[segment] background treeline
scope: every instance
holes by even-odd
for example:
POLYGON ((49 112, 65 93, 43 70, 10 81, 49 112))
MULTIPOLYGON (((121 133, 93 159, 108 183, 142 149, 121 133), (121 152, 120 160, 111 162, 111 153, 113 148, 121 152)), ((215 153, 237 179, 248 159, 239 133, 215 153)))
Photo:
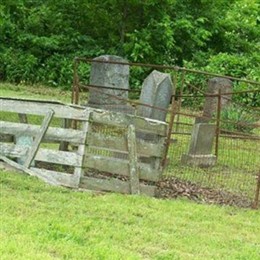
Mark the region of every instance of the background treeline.
MULTIPOLYGON (((176 65, 239 77, 246 77, 250 79, 260 81, 260 13, 258 0, 220 0, 216 1, 208 0, 148 0, 144 1, 134 0, 56 0, 0 0, 0 79, 15 82, 41 83, 69 88, 72 81, 72 61, 75 56, 94 57, 103 54, 114 54, 122 56, 133 62, 138 62, 176 65)), ((134 75, 142 74, 142 70, 135 69, 134 75)), ((138 79, 133 85, 139 85, 138 79)))

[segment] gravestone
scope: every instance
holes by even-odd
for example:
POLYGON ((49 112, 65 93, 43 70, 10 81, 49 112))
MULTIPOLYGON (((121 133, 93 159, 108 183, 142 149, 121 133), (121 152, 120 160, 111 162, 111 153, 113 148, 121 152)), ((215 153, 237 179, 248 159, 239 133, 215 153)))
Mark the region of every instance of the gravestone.
MULTIPOLYGON (((232 81, 228 79, 216 77, 211 79, 208 82, 208 88, 206 94, 206 95, 217 94, 219 94, 218 93, 220 89, 222 94, 232 92, 232 81)), ((202 122, 200 123, 205 122, 205 123, 210 121, 214 113, 216 113, 218 104, 218 98, 217 96, 211 97, 213 96, 206 96, 204 105, 202 118, 195 119, 197 123, 202 122)), ((228 106, 231 102, 231 95, 223 95, 221 98, 221 106, 222 108, 228 106)))
POLYGON ((216 128, 216 126, 212 124, 202 123, 196 123, 198 124, 194 124, 192 131, 191 139, 188 152, 187 154, 183 154, 181 161, 182 161, 182 164, 186 165, 204 167, 214 166, 216 162, 216 156, 212 154, 212 151, 214 139, 216 128))
POLYGON ((166 73, 162 73, 158 71, 154 70, 143 82, 141 94, 140 99, 140 103, 146 104, 150 106, 155 106, 151 107, 139 105, 137 111, 137 115, 154 119, 162 121, 166 120, 167 111, 162 109, 168 109, 171 99, 173 92, 173 84, 170 75, 166 73), (155 107, 161 108, 162 110, 154 108, 155 107))
POLYGON ((118 112, 133 113, 133 108, 127 104, 129 85, 129 65, 109 63, 104 63, 107 62, 112 62, 127 63, 128 61, 118 56, 110 55, 103 55, 94 59, 91 65, 90 80, 90 85, 96 85, 97 87, 93 88, 89 88, 89 95, 88 106, 114 111, 118 112), (119 88, 124 90, 117 89, 119 88), (103 63, 99 61, 103 61, 103 63))

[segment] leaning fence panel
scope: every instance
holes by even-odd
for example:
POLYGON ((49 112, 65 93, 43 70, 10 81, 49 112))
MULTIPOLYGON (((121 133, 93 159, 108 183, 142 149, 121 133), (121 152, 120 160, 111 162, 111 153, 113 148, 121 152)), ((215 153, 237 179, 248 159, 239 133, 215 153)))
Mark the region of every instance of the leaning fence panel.
POLYGON ((136 194, 142 193, 154 197, 156 190, 156 184, 162 176, 161 162, 165 152, 165 139, 167 131, 167 124, 159 121, 141 117, 86 107, 65 105, 61 103, 33 100, 17 100, 5 98, 0 98, 1 105, 0 137, 0 159, 29 174, 40 178, 49 183, 74 188, 94 189, 101 191, 113 191, 136 194), (64 129, 63 121, 68 119, 74 120, 77 129, 68 128, 64 129), (60 146, 61 142, 66 142, 67 146, 60 146), (19 117, 19 113, 23 113, 23 120, 19 117), (51 111, 43 118, 45 111, 51 111), (30 115, 35 117, 31 120, 30 115), (62 151, 61 147, 67 149, 62 151), (57 118, 61 120, 55 122, 57 118))

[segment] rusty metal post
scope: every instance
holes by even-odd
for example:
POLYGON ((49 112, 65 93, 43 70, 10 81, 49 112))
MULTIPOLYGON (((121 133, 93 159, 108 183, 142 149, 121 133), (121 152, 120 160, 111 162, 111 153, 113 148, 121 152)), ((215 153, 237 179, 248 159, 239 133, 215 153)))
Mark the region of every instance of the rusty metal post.
POLYGON ((220 124, 221 108, 221 89, 219 89, 217 99, 218 97, 217 108, 217 116, 216 129, 216 133, 215 150, 215 154, 217 158, 218 156, 219 144, 220 128, 220 124))
POLYGON ((259 205, 260 188, 260 173, 259 173, 257 178, 257 182, 255 196, 254 201, 252 205, 252 207, 253 209, 257 209, 259 205))
MULTIPOLYGON (((180 93, 180 97, 179 95, 180 100, 178 102, 178 110, 180 113, 181 109, 182 103, 183 92, 185 77, 185 73, 187 72, 183 71, 182 74, 181 80, 180 93)), ((180 131, 179 130, 179 124, 180 118, 180 114, 177 114, 176 125, 176 132, 180 131)), ((177 78, 176 80, 176 85, 177 83, 177 78)))
MULTIPOLYGON (((175 95, 173 95, 171 101, 171 108, 170 113, 171 111, 170 118, 169 126, 168 130, 167 137, 165 144, 165 153, 162 162, 162 167, 165 168, 167 163, 167 156, 169 149, 169 147, 171 143, 171 138, 172 132, 175 116, 175 98, 174 100, 175 95)), ((176 86, 177 81, 177 77, 175 74, 174 79, 174 86, 176 86)))

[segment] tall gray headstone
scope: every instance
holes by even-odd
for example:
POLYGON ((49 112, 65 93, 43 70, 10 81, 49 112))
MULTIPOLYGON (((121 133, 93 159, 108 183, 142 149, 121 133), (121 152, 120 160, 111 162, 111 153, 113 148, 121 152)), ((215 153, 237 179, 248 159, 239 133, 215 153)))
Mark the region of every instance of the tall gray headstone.
MULTIPOLYGON (((218 93, 220 89, 222 94, 233 92, 232 91, 232 81, 228 79, 224 78, 217 77, 210 79, 208 82, 208 88, 206 94, 218 94, 218 93)), ((206 96, 203 111, 203 117, 196 120, 196 122, 205 122, 205 123, 210 121, 214 113, 216 113, 218 104, 218 97, 216 97, 206 96)), ((228 106, 231 102, 231 95, 223 95, 221 98, 221 106, 222 108, 228 106)))
POLYGON ((129 85, 129 65, 109 63, 105 63, 106 61, 111 62, 127 63, 128 61, 118 56, 108 55, 103 55, 94 59, 91 65, 90 80, 90 85, 102 86, 103 87, 91 88, 89 90, 89 98, 88 105, 93 107, 110 110, 117 111, 122 111, 129 112, 130 107, 127 106, 128 93, 129 85), (125 90, 118 90, 118 88, 121 88, 125 90), (124 100, 120 99, 123 98, 124 100))
POLYGON ((216 128, 216 126, 212 124, 202 123, 197 123, 199 124, 194 124, 192 131, 191 139, 189 147, 188 153, 183 155, 182 158, 182 163, 188 165, 205 167, 214 166, 216 162, 216 156, 212 154, 212 151, 214 139, 216 128))
MULTIPOLYGON (((140 98, 140 102, 145 104, 163 109, 168 109, 171 99, 173 92, 173 84, 171 79, 170 74, 164 73, 154 70, 143 82, 141 94, 140 98)), ((162 110, 151 107, 145 106, 140 105, 137 110, 137 115, 154 119, 162 121, 166 120, 167 111, 162 110)))

